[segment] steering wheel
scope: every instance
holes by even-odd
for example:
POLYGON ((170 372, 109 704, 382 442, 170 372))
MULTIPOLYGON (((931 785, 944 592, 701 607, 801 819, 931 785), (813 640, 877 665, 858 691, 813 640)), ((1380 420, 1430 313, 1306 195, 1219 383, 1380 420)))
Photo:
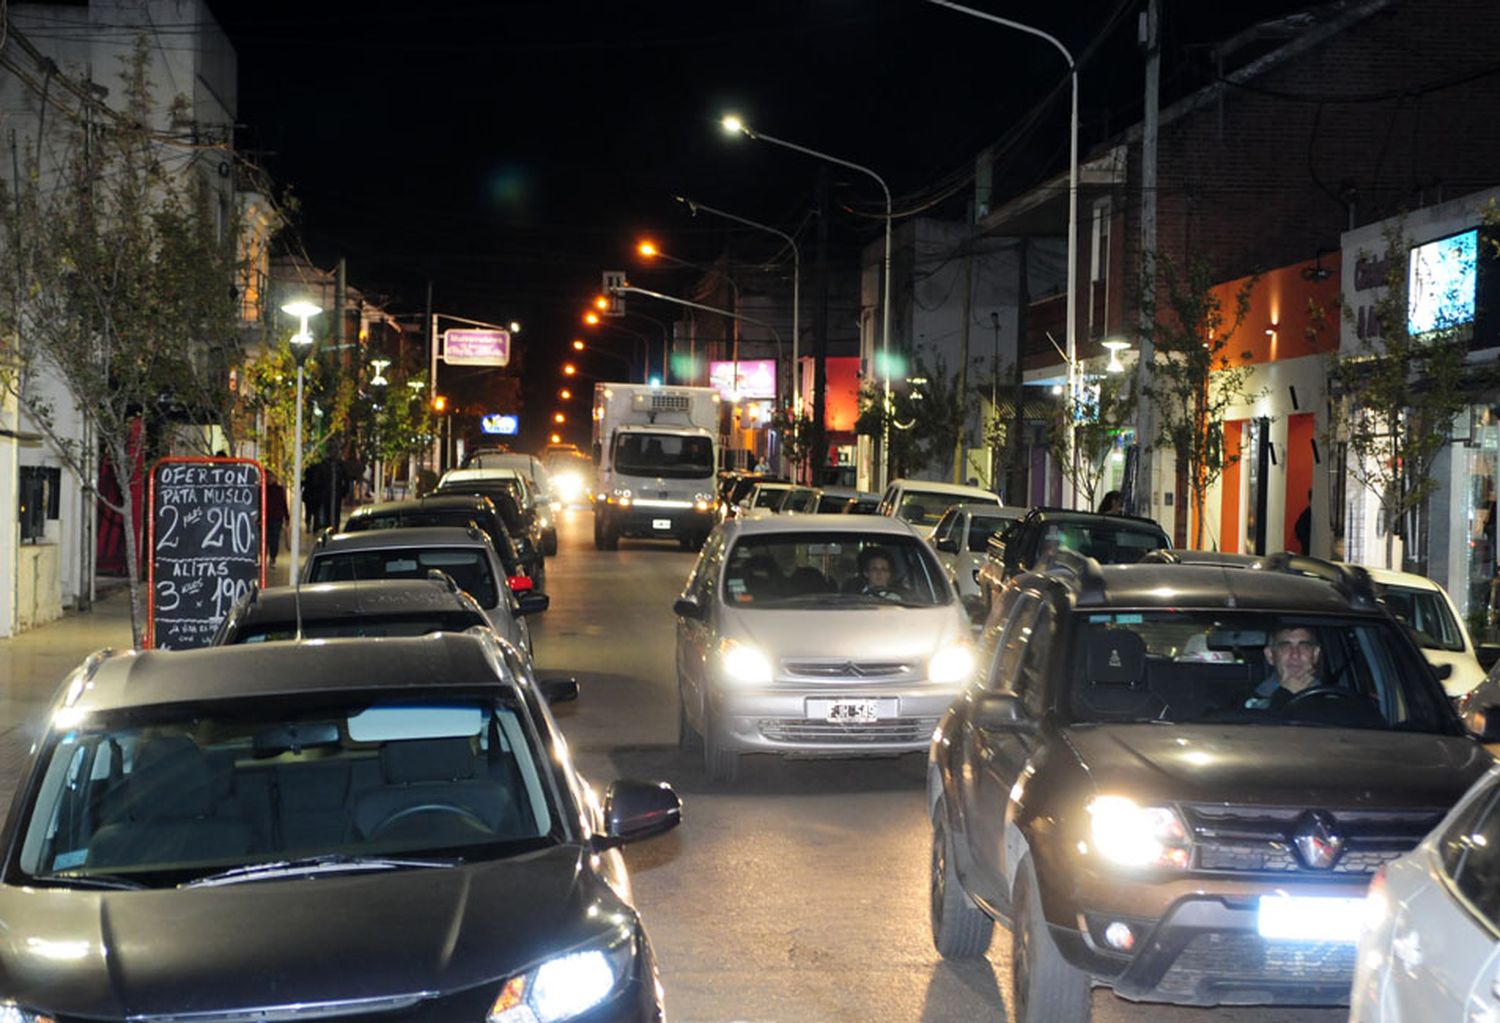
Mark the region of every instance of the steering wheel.
POLYGON ((1320 685, 1303 690, 1292 697, 1277 713, 1282 717, 1295 717, 1302 713, 1314 711, 1313 718, 1322 719, 1327 714, 1336 717, 1348 716, 1354 719, 1383 724, 1385 720, 1378 710, 1364 697, 1350 690, 1326 685, 1320 685))
POLYGON ((372 830, 369 837, 373 839, 380 838, 400 822, 415 815, 436 813, 457 817, 465 824, 488 834, 493 830, 474 812, 466 808, 451 804, 433 803, 423 803, 402 808, 385 817, 372 830))

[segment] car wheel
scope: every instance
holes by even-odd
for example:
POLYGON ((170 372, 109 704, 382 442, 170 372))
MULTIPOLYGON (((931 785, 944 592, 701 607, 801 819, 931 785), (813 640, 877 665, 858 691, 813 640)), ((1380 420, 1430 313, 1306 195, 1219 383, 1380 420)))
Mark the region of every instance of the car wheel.
POLYGON ((553 556, 557 554, 558 548, 558 542, 556 530, 549 530, 543 534, 543 551, 546 556, 553 556))
POLYGON ((712 781, 728 784, 733 783, 737 778, 741 756, 738 751, 725 748, 712 723, 705 715, 702 737, 703 754, 706 772, 712 781))
POLYGON ((611 522, 607 520, 601 526, 602 549, 611 551, 618 550, 620 536, 618 528, 611 522))
POLYGON ((946 959, 972 959, 982 957, 991 945, 994 921, 975 905, 963 888, 954 865, 952 840, 948 829, 945 805, 941 799, 934 810, 930 876, 930 924, 935 948, 946 959))
POLYGON ((594 517, 593 531, 594 537, 594 543, 597 550, 604 550, 602 527, 602 515, 596 511, 594 517))
POLYGON ((1091 1015, 1090 985, 1088 975, 1063 959, 1052 938, 1043 914, 1033 865, 1029 858, 1021 865, 1014 897, 1015 911, 1012 926, 1012 966, 1014 1018, 1019 1023, 1088 1023, 1091 1015))

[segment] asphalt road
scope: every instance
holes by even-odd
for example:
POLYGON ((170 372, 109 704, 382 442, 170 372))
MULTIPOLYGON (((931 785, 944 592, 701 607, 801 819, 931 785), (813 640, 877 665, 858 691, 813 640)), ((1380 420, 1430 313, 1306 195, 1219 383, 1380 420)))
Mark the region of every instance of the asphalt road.
MULTIPOLYGON (((535 647, 541 672, 577 675, 583 690, 578 704, 558 708, 559 721, 582 769, 601 789, 617 776, 667 780, 685 801, 684 824, 668 836, 627 849, 636 895, 660 960, 669 1016, 676 1023, 862 1023, 1009 1020, 1009 933, 998 927, 986 962, 956 964, 943 961, 932 947, 927 920, 927 873, 930 831, 924 816, 922 758, 806 762, 747 757, 736 785, 710 784, 698 757, 677 750, 672 605, 694 561, 674 544, 624 540, 616 553, 593 550, 591 513, 572 510, 561 524, 559 555, 547 567, 553 608, 538 620, 535 647)), ((1139 1023, 1222 1023, 1269 1019, 1287 1023, 1333 1023, 1347 1018, 1344 1010, 1196 1009, 1127 1003, 1100 989, 1094 993, 1094 1020, 1139 1023)))

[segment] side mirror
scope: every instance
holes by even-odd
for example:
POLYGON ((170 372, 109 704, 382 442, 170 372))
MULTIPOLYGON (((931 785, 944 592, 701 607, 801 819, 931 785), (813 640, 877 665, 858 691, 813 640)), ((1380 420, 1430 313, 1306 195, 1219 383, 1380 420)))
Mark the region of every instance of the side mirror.
POLYGON ((674 601, 673 610, 678 617, 701 621, 706 621, 708 614, 707 608, 700 604, 696 599, 688 597, 681 597, 674 601))
POLYGON ((1037 722, 1028 713, 1018 697, 1010 694, 987 693, 979 697, 974 715, 975 726, 983 730, 1031 734, 1037 730, 1037 722))
POLYGON ((543 698, 550 704, 577 701, 580 690, 576 678, 570 677, 563 678, 540 679, 538 683, 543 698))
POLYGON ((942 552, 955 554, 959 553, 958 540, 951 535, 939 540, 935 543, 935 549, 942 552))
POLYGON ((1443 664, 1432 664, 1435 676, 1440 681, 1446 681, 1452 676, 1454 669, 1453 663, 1445 663, 1443 664))
POLYGON ((518 596, 522 594, 533 591, 535 587, 535 583, 529 576, 508 576, 507 583, 511 591, 518 596))
POLYGON ((550 607, 550 596, 534 590, 517 595, 518 608, 516 614, 523 616, 545 612, 550 607))
POLYGON ((682 802, 668 783, 621 780, 612 784, 606 794, 604 806, 604 834, 595 836, 592 844, 597 851, 662 834, 681 824, 682 802))
POLYGON ((1500 705, 1489 704, 1465 714, 1464 724, 1471 735, 1482 743, 1493 743, 1500 742, 1500 705))

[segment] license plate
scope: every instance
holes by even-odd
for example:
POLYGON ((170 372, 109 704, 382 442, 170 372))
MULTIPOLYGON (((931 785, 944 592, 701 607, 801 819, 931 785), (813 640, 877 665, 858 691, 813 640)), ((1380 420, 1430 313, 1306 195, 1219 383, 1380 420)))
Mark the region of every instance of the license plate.
POLYGON ((670 519, 659 519, 652 519, 652 528, 658 530, 668 530, 672 528, 672 523, 670 519))
POLYGON ((1365 914, 1365 899, 1359 898, 1319 897, 1277 895, 1259 897, 1258 929, 1260 936, 1273 940, 1339 942, 1355 943, 1358 939, 1365 914))
POLYGON ((894 717, 896 713, 895 700, 865 699, 809 699, 806 703, 806 714, 809 719, 817 719, 837 724, 864 724, 876 722, 884 717, 894 717))

